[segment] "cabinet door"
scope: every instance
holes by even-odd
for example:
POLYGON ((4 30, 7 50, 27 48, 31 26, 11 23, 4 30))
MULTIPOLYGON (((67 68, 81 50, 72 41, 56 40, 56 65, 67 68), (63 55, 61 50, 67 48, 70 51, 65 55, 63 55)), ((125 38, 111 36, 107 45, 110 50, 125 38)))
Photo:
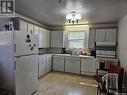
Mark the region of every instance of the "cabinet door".
POLYGON ((117 29, 106 29, 106 41, 109 42, 116 42, 117 34, 117 29))
POLYGON ((95 40, 97 42, 101 42, 105 41, 105 29, 96 29, 95 40))
POLYGON ((86 64, 87 62, 88 70, 87 68, 88 72, 93 73, 93 76, 95 74, 96 70, 95 61, 94 63, 94 58, 88 58, 86 64))
POLYGON ((83 72, 87 71, 88 67, 87 65, 87 61, 85 57, 84 59, 81 59, 81 72, 83 72))
POLYGON ((27 22, 20 20, 20 31, 27 32, 27 22))
POLYGON ((45 29, 41 28, 39 30, 39 48, 44 48, 49 47, 49 43, 50 35, 50 31, 49 31, 45 29))
POLYGON ((43 46, 43 35, 42 30, 43 29, 39 28, 39 48, 42 48, 43 46))
POLYGON ((66 59, 65 60, 65 72, 73 73, 77 74, 80 74, 80 60, 66 59))
POLYGON ((39 77, 43 76, 46 72, 46 67, 47 57, 45 56, 40 56, 39 59, 39 77))
POLYGON ((46 30, 46 43, 45 47, 49 47, 50 39, 50 31, 48 30, 46 30))
POLYGON ((84 58, 86 59, 82 59, 81 62, 81 74, 94 75, 95 75, 96 71, 96 67, 94 58, 84 58))
POLYGON ((33 25, 29 23, 28 24, 28 33, 33 33, 34 31, 34 25, 33 25))
POLYGON ((45 29, 43 31, 43 47, 49 47, 49 39, 50 31, 45 29))
POLYGON ((46 71, 47 73, 51 71, 51 67, 52 55, 47 55, 47 60, 46 71))
POLYGON ((59 57, 55 56, 53 58, 53 70, 60 71, 64 71, 64 57, 61 57, 57 56, 59 57))
POLYGON ((91 50, 92 49, 95 47, 95 29, 90 29, 89 34, 89 41, 88 46, 91 50))
POLYGON ((65 72, 73 73, 73 62, 72 64, 71 60, 67 59, 69 60, 65 59, 65 72))
POLYGON ((46 68, 45 64, 46 63, 42 61, 41 64, 41 74, 39 75, 43 76, 46 72, 44 71, 46 71, 45 66, 46 68))
POLYGON ((51 31, 51 47, 63 47, 63 32, 61 31, 51 31))
POLYGON ((38 26, 34 26, 34 34, 39 34, 39 27, 38 26))

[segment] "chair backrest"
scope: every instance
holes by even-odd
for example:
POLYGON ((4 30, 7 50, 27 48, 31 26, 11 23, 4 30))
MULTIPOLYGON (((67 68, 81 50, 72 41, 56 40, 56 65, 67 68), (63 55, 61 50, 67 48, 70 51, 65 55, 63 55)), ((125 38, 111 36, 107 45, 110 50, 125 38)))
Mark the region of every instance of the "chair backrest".
POLYGON ((117 88, 119 88, 119 92, 123 91, 122 90, 122 84, 123 80, 124 70, 123 68, 118 66, 110 65, 109 69, 109 73, 114 73, 118 74, 118 83, 119 87, 117 88))
POLYGON ((109 68, 109 73, 110 73, 123 74, 124 73, 124 69, 123 68, 118 66, 110 65, 109 68))

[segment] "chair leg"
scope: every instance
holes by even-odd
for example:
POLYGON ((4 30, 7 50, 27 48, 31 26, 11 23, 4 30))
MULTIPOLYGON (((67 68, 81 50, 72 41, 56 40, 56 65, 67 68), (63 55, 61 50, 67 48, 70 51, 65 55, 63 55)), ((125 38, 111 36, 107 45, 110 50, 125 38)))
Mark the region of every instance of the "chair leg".
POLYGON ((97 86, 97 95, 98 95, 99 86, 98 88, 97 86))
POLYGON ((99 85, 98 84, 97 91, 97 95, 98 95, 99 92, 99 95, 101 95, 101 89, 99 85))
POLYGON ((100 95, 101 95, 101 88, 100 90, 100 95))

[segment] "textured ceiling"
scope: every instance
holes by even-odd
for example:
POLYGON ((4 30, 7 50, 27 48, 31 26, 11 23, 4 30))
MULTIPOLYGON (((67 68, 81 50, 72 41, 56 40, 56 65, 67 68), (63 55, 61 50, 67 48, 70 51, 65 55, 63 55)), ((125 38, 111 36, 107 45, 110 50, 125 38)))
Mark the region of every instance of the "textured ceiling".
POLYGON ((119 20, 120 18, 126 14, 127 14, 127 0, 62 0, 62 2, 60 3, 58 3, 58 0, 16 0, 16 12, 23 15, 31 18, 41 23, 48 25, 65 25, 67 22, 65 18, 66 14, 71 11, 74 10, 75 10, 80 13, 81 13, 82 17, 82 20, 79 22, 82 23, 88 22, 90 23, 94 23, 111 22, 115 22, 119 20))

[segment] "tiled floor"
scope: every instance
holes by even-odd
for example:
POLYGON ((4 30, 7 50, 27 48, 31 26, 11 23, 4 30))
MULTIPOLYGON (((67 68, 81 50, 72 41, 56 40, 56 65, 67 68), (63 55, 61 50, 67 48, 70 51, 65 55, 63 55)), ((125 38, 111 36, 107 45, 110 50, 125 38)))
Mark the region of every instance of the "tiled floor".
POLYGON ((97 95, 97 87, 96 89, 97 85, 96 81, 93 78, 84 76, 76 75, 69 74, 65 73, 56 72, 53 72, 49 73, 42 77, 39 81, 39 88, 38 92, 33 95, 97 95))

